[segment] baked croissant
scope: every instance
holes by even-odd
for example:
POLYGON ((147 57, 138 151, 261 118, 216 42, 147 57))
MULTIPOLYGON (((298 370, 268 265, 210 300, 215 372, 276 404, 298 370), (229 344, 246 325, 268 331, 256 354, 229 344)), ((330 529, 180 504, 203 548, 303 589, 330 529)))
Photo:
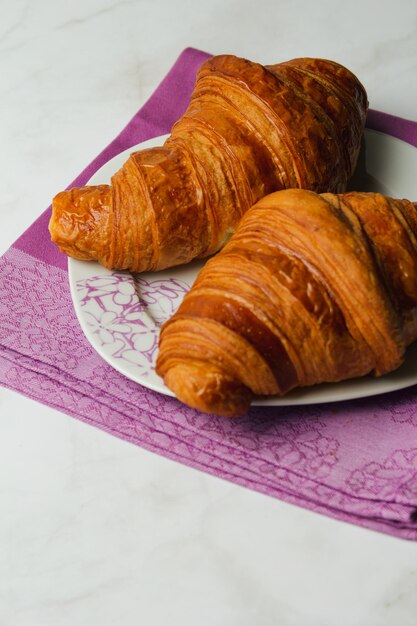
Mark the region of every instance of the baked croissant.
POLYGON ((211 255, 223 246, 234 231, 241 216, 260 198, 275 190, 298 187, 321 191, 342 192, 354 169, 360 147, 368 104, 365 90, 356 77, 347 69, 332 61, 303 58, 275 65, 264 66, 230 55, 212 57, 201 66, 189 106, 162 147, 147 149, 134 153, 112 178, 111 184, 71 189, 58 194, 53 201, 53 211, 49 226, 52 239, 64 253, 79 259, 97 260, 106 267, 138 272, 161 269, 211 255))
POLYGON ((207 262, 176 313, 162 328, 156 370, 176 396, 185 403, 206 412, 234 416, 245 413, 255 395, 282 395, 295 387, 342 380, 371 373, 379 376, 397 368, 402 362, 406 346, 417 339, 417 206, 406 200, 394 200, 375 193, 316 194, 306 190, 283 190, 263 198, 244 215, 234 235, 222 251, 207 262))

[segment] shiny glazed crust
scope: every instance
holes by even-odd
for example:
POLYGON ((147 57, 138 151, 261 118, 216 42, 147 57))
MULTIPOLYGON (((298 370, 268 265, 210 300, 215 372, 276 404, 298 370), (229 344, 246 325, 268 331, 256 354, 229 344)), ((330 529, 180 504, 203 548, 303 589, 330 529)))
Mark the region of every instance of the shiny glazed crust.
POLYGON ((110 185, 77 188, 59 193, 53 200, 53 211, 49 226, 52 239, 63 252, 76 258, 97 260, 106 267, 136 271, 157 270, 207 256, 220 249, 233 233, 240 218, 259 199, 275 190, 300 187, 318 191, 343 192, 356 164, 367 111, 367 98, 364 88, 350 71, 334 62, 326 60, 303 58, 266 67, 228 54, 211 58, 200 67, 189 108, 173 128, 171 135, 163 146, 134 153, 113 177, 110 185))
POLYGON ((283 190, 264 197, 244 215, 234 235, 221 252, 207 262, 177 312, 162 328, 156 371, 181 401, 203 411, 234 417, 246 412, 254 395, 282 395, 295 387, 342 380, 371 373, 381 375, 398 367, 402 362, 406 346, 417 338, 417 208, 407 200, 394 200, 375 193, 318 194, 303 190, 283 190))

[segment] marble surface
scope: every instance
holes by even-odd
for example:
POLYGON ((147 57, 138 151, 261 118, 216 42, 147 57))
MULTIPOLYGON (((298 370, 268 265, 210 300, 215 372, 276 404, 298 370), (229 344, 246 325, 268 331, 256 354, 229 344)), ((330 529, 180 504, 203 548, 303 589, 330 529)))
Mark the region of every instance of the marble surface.
MULTIPOLYGON (((205 625, 356 626, 415 625, 417 617, 417 545, 329 519, 280 502, 151 454, 7 390, 0 389, 0 626, 82 626, 194 624, 205 625)), ((0 198, 0 253, 5 251, 15 238, 113 137, 152 92, 183 48, 193 46, 215 53, 230 52, 268 63, 304 55, 332 57, 355 71, 367 87, 371 107, 417 120, 417 7, 415 0, 344 2, 337 0, 213 1, 206 3, 181 0, 71 0, 0 0, 0 164, 2 191, 0 198)))

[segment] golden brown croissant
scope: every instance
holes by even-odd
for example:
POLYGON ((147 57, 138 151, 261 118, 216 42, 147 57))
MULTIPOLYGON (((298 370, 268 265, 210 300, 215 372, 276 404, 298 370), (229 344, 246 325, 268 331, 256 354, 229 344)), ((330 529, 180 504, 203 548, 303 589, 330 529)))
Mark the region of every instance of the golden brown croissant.
POLYGON ((406 346, 417 338, 417 206, 406 200, 394 200, 375 193, 318 194, 303 190, 283 190, 265 197, 246 213, 228 244, 205 265, 177 312, 162 328, 157 366, 157 372, 180 400, 203 411, 232 416, 245 413, 254 395, 283 395, 294 387, 341 380, 373 373, 378 376, 397 368, 402 362, 406 346))
POLYGON ((174 125, 171 135, 163 146, 136 152, 112 178, 111 184, 71 189, 54 197, 50 230, 53 241, 67 254, 76 258, 97 260, 106 267, 136 271, 156 270, 208 256, 220 249, 234 231, 241 216, 260 198, 274 190, 297 187, 321 191, 343 191, 355 167, 366 117, 367 97, 364 88, 349 70, 332 61, 304 58, 266 67, 229 54, 208 59, 200 68, 190 104, 182 118, 174 125))

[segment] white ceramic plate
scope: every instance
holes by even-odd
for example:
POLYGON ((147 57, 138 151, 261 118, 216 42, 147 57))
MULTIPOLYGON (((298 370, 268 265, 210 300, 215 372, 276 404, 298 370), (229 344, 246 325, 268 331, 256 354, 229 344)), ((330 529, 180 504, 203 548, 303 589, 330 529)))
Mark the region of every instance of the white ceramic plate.
MULTIPOLYGON (((110 271, 93 262, 85 262, 68 259, 70 287, 75 309, 82 328, 88 340, 97 352, 112 366, 126 376, 144 386, 167 395, 173 395, 154 370, 159 332, 162 323, 175 312, 185 294, 191 286, 202 264, 198 261, 188 265, 159 272, 134 275, 124 272, 110 271)), ((371 191, 378 191, 392 197, 404 197, 417 201, 417 150, 408 144, 382 133, 367 130, 356 174, 350 185, 351 189, 371 191)), ((392 373, 378 379, 367 377, 331 384, 324 384, 297 390, 282 398, 259 399, 255 405, 295 405, 331 402, 370 396, 404 388, 417 383, 417 344, 408 350, 406 360, 402 367, 392 373)), ((108 183, 112 175, 125 161, 130 153, 139 148, 161 145, 166 137, 159 137, 128 150, 111 159, 90 179, 89 184, 108 183)))

